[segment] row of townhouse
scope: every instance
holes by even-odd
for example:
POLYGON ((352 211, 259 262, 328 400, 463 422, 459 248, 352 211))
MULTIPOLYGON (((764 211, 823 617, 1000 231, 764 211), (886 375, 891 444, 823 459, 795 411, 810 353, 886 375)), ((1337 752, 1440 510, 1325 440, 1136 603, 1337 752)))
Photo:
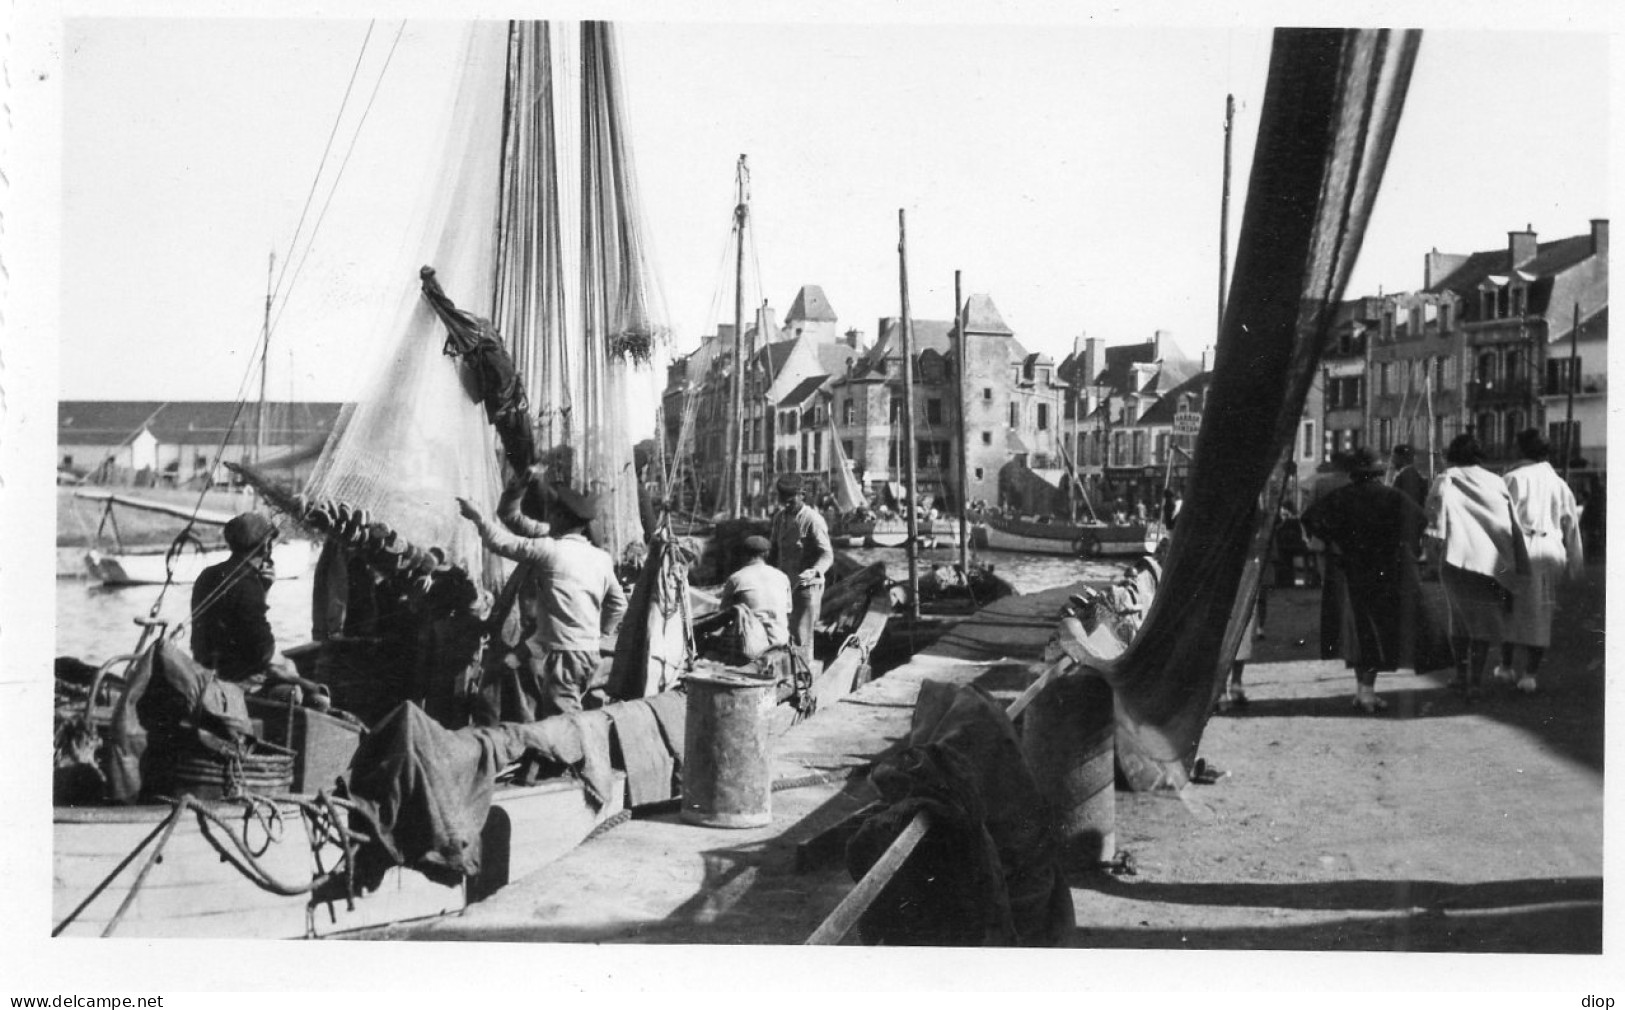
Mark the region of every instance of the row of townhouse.
POLYGON ((1517 460, 1516 433, 1532 426, 1545 432, 1554 449, 1553 464, 1567 463, 1571 471, 1600 474, 1606 467, 1607 415, 1608 220, 1598 218, 1587 233, 1540 244, 1533 229, 1509 232, 1506 248, 1465 254, 1427 253, 1421 290, 1345 301, 1323 363, 1325 398, 1325 455, 1363 445, 1384 453, 1400 442, 1412 444, 1435 470, 1443 466, 1442 453, 1453 437, 1471 430, 1485 447, 1489 465, 1500 469, 1517 460))
MULTIPOLYGON (((740 463, 749 511, 768 508, 772 483, 780 474, 797 474, 810 484, 815 498, 830 490, 832 469, 843 462, 873 498, 899 493, 903 478, 902 413, 905 408, 901 319, 883 317, 871 346, 855 328, 842 333, 828 299, 817 285, 803 286, 780 329, 764 307, 744 340, 746 365, 740 419, 743 426, 740 463)), ((1050 356, 1029 353, 1017 340, 988 295, 972 295, 963 309, 967 367, 962 398, 952 320, 912 320, 912 374, 917 486, 921 495, 955 507, 962 501, 1000 502, 1000 471, 1013 460, 1041 471, 1061 469, 1061 417, 1068 393, 1050 356), (961 493, 957 471, 962 423, 969 431, 965 489, 961 493)), ((670 365, 662 403, 662 433, 668 458, 678 459, 679 497, 711 509, 725 502, 733 409, 733 327, 721 326, 695 351, 670 365)))

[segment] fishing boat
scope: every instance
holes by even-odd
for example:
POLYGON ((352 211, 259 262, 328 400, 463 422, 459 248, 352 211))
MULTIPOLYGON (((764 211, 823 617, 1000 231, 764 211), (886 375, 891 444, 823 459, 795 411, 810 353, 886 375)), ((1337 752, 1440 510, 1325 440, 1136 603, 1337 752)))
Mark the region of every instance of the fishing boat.
POLYGON ((1051 554, 1090 558, 1117 556, 1137 556, 1155 552, 1161 540, 1160 530, 1153 525, 1137 521, 1123 524, 1054 521, 1046 522, 1035 519, 1014 518, 988 513, 981 516, 972 531, 972 543, 980 549, 1051 554))
MULTIPOLYGON (((623 409, 633 368, 662 336, 637 232, 612 32, 601 22, 580 25, 582 168, 583 287, 573 328, 563 320, 558 209, 536 194, 558 194, 551 97, 558 40, 545 22, 472 26, 440 180, 451 197, 430 211, 419 253, 434 264, 402 276, 400 302, 379 371, 335 429, 302 493, 292 495, 246 465, 232 468, 292 525, 323 543, 313 582, 313 641, 284 653, 302 675, 331 690, 334 707, 358 714, 366 734, 328 715, 290 707, 280 714, 253 705, 255 731, 203 767, 206 789, 164 802, 56 807, 54 818, 53 932, 155 936, 314 937, 459 909, 546 863, 636 805, 669 800, 677 783, 651 777, 631 759, 664 746, 666 762, 681 761, 659 719, 681 718, 680 674, 703 663, 690 652, 689 550, 667 524, 644 541, 623 409), (511 720, 504 691, 525 636, 517 602, 530 582, 525 571, 488 552, 456 508, 461 495, 494 512, 504 466, 600 491, 603 546, 625 566, 642 565, 613 655, 618 700, 582 715, 470 724, 481 703, 511 720), (396 756, 368 751, 404 726, 465 757, 424 762, 427 772, 460 778, 467 794, 439 796, 429 805, 458 823, 478 864, 412 852, 366 818, 367 782, 385 775, 396 756), (537 748, 562 741, 596 753, 550 765, 537 748), (358 871, 370 852, 391 864, 377 878, 358 871), (487 306, 488 317, 459 309, 440 278, 467 304, 487 306), (497 228, 461 228, 469 220, 496 220, 497 228)), ((891 614, 883 572, 871 567, 830 585, 813 662, 786 691, 770 722, 777 733, 865 680, 871 650, 891 614)), ((136 710, 129 689, 118 702, 102 697, 177 659, 165 628, 148 626, 134 652, 112 659, 84 695, 83 741, 136 710)))
MULTIPOLYGON (((86 489, 75 491, 75 498, 104 502, 103 528, 111 526, 115 540, 111 550, 99 545, 87 549, 84 558, 89 577, 107 586, 193 584, 204 569, 229 559, 230 551, 222 546, 209 546, 194 535, 170 546, 136 547, 119 543, 116 520, 112 517, 114 506, 177 517, 219 531, 233 516, 213 510, 184 508, 167 503, 102 490, 86 489)), ((297 579, 307 573, 315 553, 311 542, 300 538, 277 541, 271 552, 277 579, 297 579)))

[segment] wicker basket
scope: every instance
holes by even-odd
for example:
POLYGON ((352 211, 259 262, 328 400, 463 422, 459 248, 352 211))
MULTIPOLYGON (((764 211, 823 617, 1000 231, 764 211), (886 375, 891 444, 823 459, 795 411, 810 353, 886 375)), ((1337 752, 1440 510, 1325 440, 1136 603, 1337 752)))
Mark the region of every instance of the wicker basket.
POLYGON ((246 792, 264 795, 291 793, 294 774, 294 754, 257 742, 242 754, 228 755, 217 753, 200 745, 186 748, 177 756, 173 766, 173 780, 177 791, 189 792, 200 799, 220 799, 234 797, 246 792))

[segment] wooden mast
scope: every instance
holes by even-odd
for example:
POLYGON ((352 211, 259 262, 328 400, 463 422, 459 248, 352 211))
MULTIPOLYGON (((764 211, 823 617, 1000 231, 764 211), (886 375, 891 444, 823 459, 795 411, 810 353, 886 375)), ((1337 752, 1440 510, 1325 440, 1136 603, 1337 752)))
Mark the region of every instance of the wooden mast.
POLYGON ((266 413, 268 349, 269 345, 271 313, 273 299, 274 271, 276 259, 274 249, 269 256, 267 287, 262 328, 259 395, 256 423, 256 432, 253 458, 256 466, 261 462, 266 447, 266 413))
POLYGON ((968 380, 968 343, 965 326, 965 313, 961 293, 961 272, 956 270, 954 276, 954 293, 956 342, 958 355, 957 372, 959 429, 958 478, 960 491, 958 531, 959 539, 960 570, 969 579, 968 476, 969 429, 967 415, 969 399, 968 380))
POLYGON ((907 526, 908 586, 908 615, 917 623, 920 617, 918 587, 918 526, 913 414, 913 354, 912 323, 909 306, 906 258, 906 228, 904 211, 899 209, 899 268, 900 272, 903 392, 902 427, 905 486, 905 511, 907 526))
POLYGON ((747 171, 745 154, 740 154, 736 170, 737 201, 735 211, 736 254, 736 284, 734 308, 732 406, 729 419, 730 443, 728 465, 728 492, 730 496, 729 517, 737 519, 744 515, 743 441, 744 431, 743 416, 744 352, 743 309, 744 236, 748 213, 746 187, 747 171))
POLYGON ((1227 94, 1225 108, 1223 171, 1222 181, 1218 291, 1218 314, 1216 333, 1222 334, 1226 304, 1228 269, 1228 222, 1232 167, 1232 133, 1234 106, 1233 94, 1227 94))
POLYGON ((1578 449, 1574 437, 1574 407, 1575 389, 1579 382, 1578 365, 1578 344, 1580 324, 1580 308, 1578 300, 1574 303, 1573 322, 1571 332, 1566 414, 1563 447, 1564 452, 1562 474, 1566 484, 1569 479, 1572 461, 1578 449))

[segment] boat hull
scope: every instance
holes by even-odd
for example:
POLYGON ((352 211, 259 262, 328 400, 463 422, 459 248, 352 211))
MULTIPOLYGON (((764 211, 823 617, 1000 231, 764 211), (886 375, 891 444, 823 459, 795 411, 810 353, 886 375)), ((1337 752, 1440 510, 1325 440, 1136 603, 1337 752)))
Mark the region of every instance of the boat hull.
MULTIPOLYGON (((553 780, 533 786, 498 789, 482 837, 482 873, 465 886, 444 886, 406 868, 391 869, 378 889, 357 899, 352 910, 342 901, 310 907, 305 896, 281 896, 258 888, 221 858, 192 813, 185 814, 112 935, 178 938, 211 937, 266 939, 318 936, 458 911, 473 901, 546 865, 580 843, 595 826, 622 809, 623 788, 611 789, 611 802, 594 811, 576 780, 553 780)), ((53 926, 68 916, 169 813, 170 806, 145 805, 128 807, 56 808, 53 826, 53 926)), ((312 854, 296 806, 281 804, 282 832, 258 860, 280 882, 303 885, 312 879, 312 854)), ((61 934, 100 936, 125 899, 148 853, 145 849, 61 934)), ((242 829, 242 807, 227 803, 206 805, 236 830, 242 829)), ((332 867, 339 852, 329 845, 321 854, 322 865, 332 867)))
POLYGON ((1133 524, 1121 526, 1105 525, 1041 524, 988 519, 977 525, 973 533, 973 544, 987 550, 1037 553, 1081 557, 1138 556, 1155 552, 1159 538, 1143 524, 1133 524))
MULTIPOLYGON (((110 586, 193 583, 205 568, 229 559, 230 551, 223 549, 202 552, 186 551, 176 558, 173 578, 168 578, 165 553, 106 553, 93 549, 86 552, 85 562, 89 577, 110 586)), ((274 544, 272 554, 278 579, 300 579, 309 570, 314 554, 313 543, 302 540, 290 540, 274 544)))

